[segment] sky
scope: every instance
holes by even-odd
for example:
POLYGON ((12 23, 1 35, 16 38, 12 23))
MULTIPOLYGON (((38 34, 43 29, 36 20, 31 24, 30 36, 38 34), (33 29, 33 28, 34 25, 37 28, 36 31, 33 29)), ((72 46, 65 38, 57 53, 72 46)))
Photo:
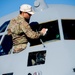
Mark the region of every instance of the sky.
MULTIPOLYGON (((33 6, 34 6, 34 1, 36 0, 0 0, 0 18, 14 12, 19 10, 19 7, 23 4, 29 4, 33 6)), ((71 5, 75 6, 75 0, 43 0, 48 4, 64 4, 71 5)))

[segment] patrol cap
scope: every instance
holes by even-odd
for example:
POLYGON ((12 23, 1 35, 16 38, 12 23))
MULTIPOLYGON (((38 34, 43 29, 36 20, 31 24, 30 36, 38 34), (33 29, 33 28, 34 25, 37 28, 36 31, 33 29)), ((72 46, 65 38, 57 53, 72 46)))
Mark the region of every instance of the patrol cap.
POLYGON ((34 14, 34 13, 32 9, 31 5, 28 4, 24 4, 20 6, 20 11, 26 12, 30 14, 34 14))

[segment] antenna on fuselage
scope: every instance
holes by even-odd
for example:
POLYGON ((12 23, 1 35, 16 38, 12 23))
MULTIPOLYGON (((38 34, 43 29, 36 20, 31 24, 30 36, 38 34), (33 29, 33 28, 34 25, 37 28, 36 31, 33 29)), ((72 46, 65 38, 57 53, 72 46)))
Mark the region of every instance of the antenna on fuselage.
POLYGON ((45 47, 46 47, 43 41, 42 40, 41 38, 40 41, 45 49, 45 47))

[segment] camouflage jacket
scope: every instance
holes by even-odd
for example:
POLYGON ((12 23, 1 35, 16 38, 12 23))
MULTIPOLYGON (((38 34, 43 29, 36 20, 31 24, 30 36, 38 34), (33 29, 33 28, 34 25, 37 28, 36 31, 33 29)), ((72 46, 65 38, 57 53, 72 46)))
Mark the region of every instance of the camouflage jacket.
POLYGON ((20 14, 19 16, 11 20, 8 27, 8 33, 11 33, 12 35, 13 41, 13 45, 23 44, 28 42, 27 38, 26 37, 26 36, 32 39, 40 38, 39 37, 43 34, 36 32, 34 32, 31 28, 30 26, 20 14))

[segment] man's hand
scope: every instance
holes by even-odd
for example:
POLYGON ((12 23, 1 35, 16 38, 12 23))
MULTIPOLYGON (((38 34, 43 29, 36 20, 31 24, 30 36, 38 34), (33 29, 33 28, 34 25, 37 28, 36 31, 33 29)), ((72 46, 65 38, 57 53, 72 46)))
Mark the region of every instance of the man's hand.
POLYGON ((47 28, 44 28, 40 31, 43 35, 44 36, 48 30, 47 28))

